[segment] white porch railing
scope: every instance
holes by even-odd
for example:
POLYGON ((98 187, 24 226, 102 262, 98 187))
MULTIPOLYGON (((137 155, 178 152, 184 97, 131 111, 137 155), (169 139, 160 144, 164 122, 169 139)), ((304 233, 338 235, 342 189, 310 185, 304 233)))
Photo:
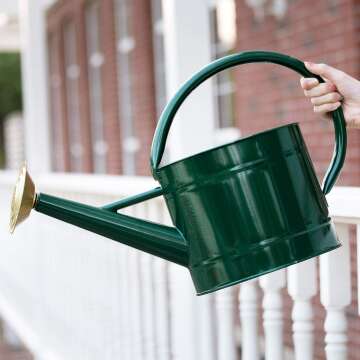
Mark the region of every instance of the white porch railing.
MULTIPOLYGON (((0 313, 14 328, 38 359, 89 360, 191 360, 195 359, 230 360, 241 359, 256 360, 264 353, 267 360, 279 360, 287 358, 309 360, 314 358, 313 310, 311 300, 318 293, 316 259, 262 277, 259 281, 255 280, 202 297, 196 297, 187 271, 180 267, 85 231, 34 212, 28 221, 19 227, 12 237, 7 232, 10 197, 16 174, 0 172, 0 234, 0 313), (293 337, 295 352, 283 346, 283 309, 281 292, 286 286, 293 301, 293 337), (263 290, 262 314, 258 305, 260 300, 258 286, 263 290), (260 333, 258 321, 261 317, 264 331, 260 333)), ((360 188, 336 188, 328 198, 331 209, 343 247, 320 257, 320 287, 321 301, 326 310, 325 331, 326 354, 329 360, 347 359, 347 329, 345 309, 351 300, 349 240, 349 225, 360 225, 360 188)), ((34 180, 42 191, 93 204, 103 204, 153 187, 155 182, 146 178, 50 174, 34 180)), ((169 216, 162 200, 156 199, 123 210, 133 215, 168 224, 169 216)))

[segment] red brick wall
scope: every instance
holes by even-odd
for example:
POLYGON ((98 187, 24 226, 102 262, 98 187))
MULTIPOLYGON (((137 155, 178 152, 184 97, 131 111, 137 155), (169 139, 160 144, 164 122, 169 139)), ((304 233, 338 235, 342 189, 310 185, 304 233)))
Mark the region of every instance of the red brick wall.
MULTIPOLYGON (((288 10, 283 20, 277 20, 270 14, 260 21, 256 21, 252 9, 247 6, 244 0, 237 0, 237 47, 239 51, 259 49, 279 51, 302 59, 317 62, 325 62, 344 70, 354 76, 360 77, 360 3, 355 0, 288 0, 288 10)), ((291 122, 301 122, 301 128, 320 179, 328 167, 333 145, 333 128, 331 122, 323 120, 313 114, 311 104, 305 99, 299 86, 299 76, 290 70, 269 64, 250 64, 236 70, 236 87, 237 123, 244 135, 291 122)), ((349 144, 346 163, 338 183, 342 185, 360 185, 360 131, 349 131, 349 144)), ((352 262, 353 272, 353 304, 348 310, 350 345, 349 359, 360 359, 360 330, 355 305, 356 295, 355 257, 352 262)), ((319 299, 315 299, 316 351, 317 358, 324 358, 323 329, 324 311, 319 305, 319 299)), ((291 302, 286 295, 286 318, 285 337, 288 345, 292 346, 290 320, 291 302)))
MULTIPOLYGON (((156 123, 155 86, 154 82, 151 25, 151 0, 136 0, 131 2, 132 20, 132 31, 135 42, 135 47, 131 56, 131 67, 133 83, 132 90, 132 96, 134 115, 134 134, 140 141, 141 145, 139 150, 136 154, 136 173, 140 175, 149 175, 149 154, 151 142, 156 123)), ((65 167, 60 169, 54 163, 54 170, 70 171, 69 162, 69 150, 68 121, 66 113, 66 93, 62 28, 67 20, 74 21, 76 30, 77 50, 77 61, 80 68, 79 86, 80 102, 81 140, 84 152, 82 160, 82 171, 87 172, 93 171, 91 143, 90 108, 89 99, 89 80, 87 72, 86 41, 84 14, 86 0, 59 0, 48 10, 47 19, 49 38, 55 38, 60 55, 58 72, 60 76, 62 85, 61 92, 62 111, 60 117, 65 137, 63 142, 64 146, 65 167)), ((109 148, 107 155, 107 173, 121 174, 122 170, 122 152, 121 135, 118 86, 117 81, 117 59, 115 33, 114 5, 113 0, 100 0, 100 8, 101 48, 104 58, 104 62, 102 66, 102 92, 104 127, 104 136, 109 148)))

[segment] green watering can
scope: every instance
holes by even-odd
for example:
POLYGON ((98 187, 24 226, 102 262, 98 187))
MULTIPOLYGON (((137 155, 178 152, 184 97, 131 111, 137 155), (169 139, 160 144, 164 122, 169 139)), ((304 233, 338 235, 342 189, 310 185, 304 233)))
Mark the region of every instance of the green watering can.
POLYGON ((151 151, 151 166, 153 177, 162 185, 152 190, 99 208, 36 192, 32 181, 24 166, 14 191, 10 226, 11 230, 28 216, 32 208, 40 212, 189 268, 198 295, 206 294, 305 260, 334 249, 340 246, 329 214, 325 196, 332 188, 344 163, 347 137, 343 113, 341 107, 332 113, 335 132, 335 145, 334 154, 321 189, 297 122, 272 129, 200 153, 165 166, 159 166, 163 155, 166 141, 175 114, 188 95, 203 82, 213 75, 232 66, 255 62, 269 62, 291 68, 305 77, 318 77, 307 70, 301 61, 278 53, 261 51, 252 51, 230 55, 212 62, 189 79, 178 91, 165 108, 157 125, 151 151), (161 195, 164 196, 175 228, 119 214, 117 210, 161 195))

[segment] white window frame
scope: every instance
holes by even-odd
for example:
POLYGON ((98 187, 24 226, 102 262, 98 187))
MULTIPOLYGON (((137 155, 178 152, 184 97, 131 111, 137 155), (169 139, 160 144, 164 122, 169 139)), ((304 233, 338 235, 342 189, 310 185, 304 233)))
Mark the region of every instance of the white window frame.
POLYGON ((131 9, 133 5, 131 0, 114 0, 117 49, 117 61, 119 93, 119 103, 120 123, 122 150, 122 164, 123 174, 132 175, 136 174, 136 153, 140 147, 140 143, 134 133, 133 114, 132 89, 132 73, 131 60, 132 52, 136 45, 135 40, 131 32, 131 9))
MULTIPOLYGON (((235 101, 235 82, 231 78, 231 69, 216 75, 212 80, 213 82, 214 102, 215 106, 216 122, 218 129, 234 128, 236 120, 234 111, 235 101), (232 102, 231 109, 226 111, 225 114, 221 114, 220 101, 220 97, 225 97, 225 101, 232 102), (231 119, 225 122, 224 119, 228 119, 231 115, 231 119), (229 114, 229 111, 233 111, 233 114, 229 114)), ((236 1, 234 0, 208 0, 209 9, 210 15, 209 14, 212 40, 212 54, 213 60, 220 57, 225 56, 229 51, 230 53, 232 49, 223 44, 213 41, 217 39, 217 34, 213 32, 216 31, 216 25, 214 23, 216 20, 213 13, 219 3, 223 1, 236 1)))
POLYGON ((107 169, 107 159, 108 146, 104 134, 103 104, 102 83, 102 66, 104 61, 104 57, 100 48, 100 1, 96 0, 91 0, 86 4, 85 11, 85 19, 86 35, 87 49, 88 71, 90 106, 91 135, 92 141, 93 172, 97 173, 106 173, 107 169))
POLYGON ((79 81, 80 69, 77 60, 76 52, 77 44, 75 23, 71 20, 66 23, 63 28, 64 40, 64 55, 65 68, 67 113, 68 129, 70 160, 70 170, 76 172, 81 172, 82 170, 83 147, 81 139, 81 124, 79 102, 79 81))

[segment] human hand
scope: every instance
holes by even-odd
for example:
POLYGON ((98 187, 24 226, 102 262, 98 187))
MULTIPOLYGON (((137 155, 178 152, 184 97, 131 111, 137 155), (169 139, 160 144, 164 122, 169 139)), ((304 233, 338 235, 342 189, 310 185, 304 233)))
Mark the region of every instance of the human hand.
POLYGON ((335 110, 342 104, 347 127, 360 128, 360 81, 341 71, 325 64, 317 64, 309 62, 305 62, 306 68, 313 73, 322 77, 325 81, 325 83, 321 83, 315 78, 301 78, 300 82, 306 97, 310 98, 315 113, 326 115, 335 110))

